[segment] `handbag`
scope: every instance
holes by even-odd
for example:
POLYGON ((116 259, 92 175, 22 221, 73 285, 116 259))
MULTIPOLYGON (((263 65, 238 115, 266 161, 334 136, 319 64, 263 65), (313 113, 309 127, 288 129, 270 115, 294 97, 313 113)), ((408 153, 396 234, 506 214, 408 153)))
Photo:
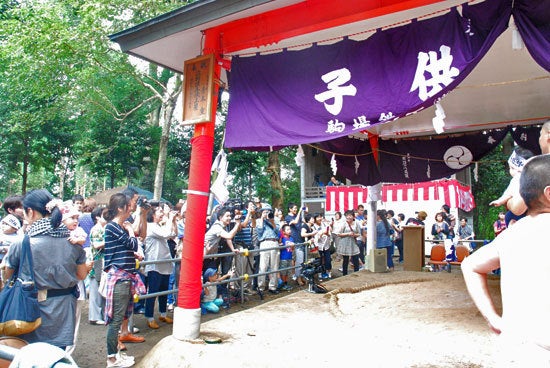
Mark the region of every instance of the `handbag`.
POLYGON ((107 296, 107 285, 108 273, 104 271, 101 271, 101 275, 100 282, 98 288, 98 293, 104 298, 108 297, 107 296))
POLYGON ((335 240, 331 238, 330 242, 329 251, 331 255, 335 253, 336 252, 335 241, 335 240))
POLYGON ((8 283, 0 294, 0 335, 15 336, 32 332, 40 326, 42 321, 41 316, 40 307, 37 299, 38 293, 34 280, 34 272, 32 254, 30 248, 30 239, 28 235, 25 235, 22 245, 20 263, 18 268, 14 273, 8 283), (30 273, 30 280, 24 282, 19 276, 25 262, 28 262, 30 273))

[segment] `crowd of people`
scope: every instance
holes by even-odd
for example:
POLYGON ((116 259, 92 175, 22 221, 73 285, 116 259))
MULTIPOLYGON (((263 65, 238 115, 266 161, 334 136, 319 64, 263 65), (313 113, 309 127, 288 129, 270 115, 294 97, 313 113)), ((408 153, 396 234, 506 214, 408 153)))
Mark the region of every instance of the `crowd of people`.
MULTIPOLYGON (((110 197, 108 206, 99 207, 93 199, 75 195, 69 202, 54 198, 46 189, 33 190, 22 196, 10 196, 4 200, 3 205, 6 214, 1 221, 0 248, 1 288, 21 265, 21 249, 24 237, 29 237, 33 256, 35 281, 41 311, 42 323, 37 329, 20 337, 29 343, 46 342, 65 351, 69 356, 76 348, 82 309, 88 300, 89 323, 93 325, 107 325, 107 367, 131 367, 134 363, 133 358, 122 353, 127 342, 137 343, 145 341, 143 337, 134 334, 136 330, 129 321, 134 313, 133 297, 135 293, 141 295, 169 289, 171 280, 177 286, 177 268, 174 262, 149 263, 138 269, 135 260, 159 261, 173 259, 181 249, 181 241, 183 234, 183 219, 181 203, 172 208, 169 204, 143 201, 137 206, 139 195, 135 190, 129 188, 110 197)), ((155 298, 145 299, 144 312, 149 328, 156 329, 160 326, 154 316, 155 298)), ((170 325, 173 320, 167 315, 168 303, 167 296, 158 296, 158 321, 170 325)), ((30 270, 23 267, 19 272, 23 280, 28 280, 30 270)))
MULTIPOLYGON (((367 248, 367 215, 362 204, 344 213, 336 212, 332 218, 328 219, 321 213, 310 213, 307 207, 289 203, 286 216, 281 210, 254 199, 246 203, 230 203, 215 209, 211 216, 205 238, 203 272, 203 278, 205 282, 213 276, 238 278, 247 275, 259 275, 251 280, 240 282, 220 285, 216 292, 217 308, 212 306, 212 290, 205 286, 203 294, 209 293, 203 304, 203 312, 210 312, 229 307, 232 296, 231 291, 236 295, 242 294, 249 295, 255 292, 276 294, 304 285, 308 282, 302 273, 302 265, 313 258, 318 258, 321 266, 316 279, 320 281, 333 278, 333 263, 336 259, 342 266, 337 270, 343 275, 347 275, 352 267, 354 273, 365 268, 367 248)), ((388 271, 394 271, 394 248, 398 249, 398 262, 403 263, 403 225, 408 224, 423 225, 427 215, 422 210, 417 214, 417 218, 405 222, 405 215, 401 213, 396 216, 393 210, 378 210, 376 214, 376 247, 386 249, 388 271)), ((454 217, 446 214, 445 221, 454 221, 454 217)))
MULTIPOLYGON (((23 196, 11 196, 3 200, 5 215, 1 220, 0 247, 1 286, 18 270, 21 278, 29 277, 30 269, 19 269, 23 237, 29 237, 34 261, 34 271, 43 323, 35 330, 20 337, 29 342, 46 342, 71 353, 76 347, 83 304, 88 300, 90 325, 107 325, 107 367, 131 367, 134 359, 124 353, 126 343, 144 342, 130 322, 135 313, 144 313, 149 328, 156 329, 173 322, 167 313, 176 303, 177 297, 164 295, 146 298, 144 302, 134 303, 133 294, 151 294, 177 288, 179 266, 173 259, 181 256, 185 226, 185 209, 182 202, 172 207, 169 203, 148 202, 129 187, 122 192, 112 195, 106 207, 98 207, 93 199, 77 195, 65 202, 55 198, 45 189, 32 190, 23 196), (140 268, 136 260, 147 262, 140 268), (155 304, 159 311, 155 320, 155 304)), ((312 281, 301 273, 309 258, 317 258, 321 265, 318 280, 333 278, 333 261, 341 261, 340 274, 347 275, 351 266, 355 272, 364 268, 367 248, 367 217, 363 205, 328 219, 322 213, 310 213, 306 207, 289 202, 286 213, 254 198, 246 204, 231 202, 215 208, 205 221, 205 233, 201 304, 204 313, 217 313, 220 309, 229 307, 232 295, 268 292, 274 295, 312 281), (218 282, 232 278, 240 281, 228 283, 218 282)), ((505 205, 513 213, 522 212, 518 224, 508 223, 503 211, 494 225, 496 240, 463 262, 466 282, 474 300, 495 331, 520 331, 521 343, 535 341, 537 354, 549 348, 543 330, 536 328, 539 320, 523 322, 526 310, 533 310, 529 315, 536 317, 549 306, 547 296, 531 304, 534 293, 527 295, 529 280, 522 283, 503 281, 503 304, 510 306, 510 317, 498 316, 487 294, 486 273, 501 267, 520 279, 523 272, 516 265, 514 246, 524 236, 533 236, 532 228, 544 226, 550 206, 548 175, 550 140, 550 121, 541 128, 541 148, 544 155, 528 159, 510 157, 518 178, 494 204, 505 205), (525 294, 525 299, 511 296, 525 294)), ((424 225, 428 214, 422 210, 405 222, 405 214, 381 209, 376 212, 376 248, 386 248, 388 272, 394 270, 394 248, 399 250, 398 262, 403 262, 403 225, 424 225)), ((462 217, 458 225, 448 206, 443 205, 431 229, 433 239, 439 241, 456 239, 466 243, 475 237, 472 226, 462 217)), ((540 280, 549 280, 546 268, 540 267, 540 280)), ((538 244, 536 240, 525 245, 538 244)))
MULTIPOLYGON (((147 202, 132 188, 111 196, 107 206, 98 206, 93 199, 76 195, 69 201, 58 200, 45 190, 34 190, 23 196, 11 196, 5 199, 3 205, 6 215, 1 221, 2 225, 0 256, 2 260, 3 280, 7 280, 18 265, 22 234, 30 234, 34 257, 41 258, 35 262, 38 289, 46 291, 46 303, 41 304, 45 317, 42 327, 23 337, 29 342, 45 341, 72 353, 76 346, 83 305, 88 302, 88 320, 91 325, 106 325, 107 367, 128 367, 134 364, 134 359, 124 353, 126 343, 139 343, 145 340, 131 324, 135 314, 143 314, 150 330, 173 322, 168 313, 177 303, 177 296, 172 294, 153 297, 134 303, 133 295, 166 291, 176 288, 179 280, 179 264, 172 261, 181 255, 185 225, 185 209, 182 202, 173 207, 167 203, 147 202), (140 267, 136 265, 136 259, 146 263, 140 267), (49 253, 49 257, 40 257, 42 253, 49 253)), ((303 276, 302 267, 309 259, 318 258, 321 266, 317 281, 332 279, 334 261, 342 261, 338 272, 345 275, 365 268, 367 248, 367 216, 363 204, 327 220, 322 213, 310 213, 306 207, 289 202, 286 215, 281 210, 255 199, 243 204, 230 202, 215 208, 206 219, 201 303, 202 313, 217 313, 241 295, 267 292, 275 295, 312 282, 303 276), (218 282, 245 275, 258 275, 229 283, 218 282)), ((377 210, 376 215, 376 248, 386 248, 388 272, 394 270, 394 248, 398 249, 398 262, 403 262, 403 228, 404 224, 423 225, 427 215, 423 210, 405 222, 405 214, 399 213, 396 217, 393 210, 377 210)), ((454 235, 455 219, 447 212, 449 207, 443 206, 431 232, 437 237, 454 235)), ((472 230, 463 231, 460 225, 457 230, 459 237, 473 234, 472 230)))

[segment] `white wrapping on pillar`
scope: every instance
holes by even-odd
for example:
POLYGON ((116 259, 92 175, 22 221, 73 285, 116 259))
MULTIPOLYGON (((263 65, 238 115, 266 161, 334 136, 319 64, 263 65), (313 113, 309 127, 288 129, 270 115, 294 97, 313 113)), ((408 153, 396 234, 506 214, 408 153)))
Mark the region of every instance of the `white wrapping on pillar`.
POLYGON ((173 334, 172 332, 173 337, 179 340, 193 340, 198 338, 200 334, 201 316, 201 308, 193 309, 187 309, 176 307, 174 311, 173 334))

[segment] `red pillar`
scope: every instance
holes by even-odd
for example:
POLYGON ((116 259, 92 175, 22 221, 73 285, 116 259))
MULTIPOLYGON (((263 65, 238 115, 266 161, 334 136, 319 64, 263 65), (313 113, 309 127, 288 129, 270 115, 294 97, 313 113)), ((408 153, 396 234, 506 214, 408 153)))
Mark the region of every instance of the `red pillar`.
MULTIPOLYGON (((218 86, 215 82, 212 99, 212 121, 195 125, 194 136, 191 141, 191 155, 188 190, 185 232, 180 270, 178 302, 178 308, 193 310, 200 308, 200 302, 203 255, 204 237, 210 187, 212 161, 214 141, 214 129, 218 96, 218 86)), ((218 49, 215 43, 215 37, 206 37, 204 54, 211 53, 218 49)), ((219 80, 221 68, 216 62, 214 69, 214 80, 219 80)), ((176 334, 176 326, 174 326, 174 334, 176 334)))

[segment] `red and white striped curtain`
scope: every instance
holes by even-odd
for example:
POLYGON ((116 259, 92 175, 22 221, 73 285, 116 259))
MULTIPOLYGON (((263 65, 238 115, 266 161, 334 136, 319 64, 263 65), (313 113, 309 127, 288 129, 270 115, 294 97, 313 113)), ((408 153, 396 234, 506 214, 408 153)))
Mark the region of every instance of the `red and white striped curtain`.
MULTIPOLYGON (((423 201, 429 201, 433 200, 443 202, 447 204, 452 208, 457 207, 467 212, 471 211, 475 206, 474 198, 470 187, 461 184, 455 180, 441 180, 421 183, 395 184, 387 184, 382 186, 382 202, 423 201)), ((328 186, 326 189, 326 210, 330 212, 335 211, 343 212, 350 209, 355 209, 359 205, 367 202, 368 191, 367 187, 359 186, 328 186)))

